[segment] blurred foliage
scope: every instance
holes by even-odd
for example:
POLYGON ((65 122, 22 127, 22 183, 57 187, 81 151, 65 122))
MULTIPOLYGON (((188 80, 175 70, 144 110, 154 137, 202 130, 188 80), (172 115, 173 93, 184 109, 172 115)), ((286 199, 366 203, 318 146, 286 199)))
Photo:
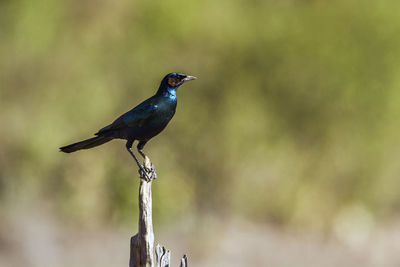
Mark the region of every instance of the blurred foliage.
POLYGON ((275 222, 283 225, 304 226, 328 229, 338 214, 348 207, 360 207, 378 221, 398 215, 400 204, 400 163, 399 117, 400 113, 400 35, 399 2, 394 0, 372 1, 341 0, 335 1, 289 0, 245 1, 241 0, 205 1, 93 1, 8 0, 0 2, 0 70, 0 197, 3 203, 27 203, 35 201, 58 210, 68 221, 85 223, 130 222, 135 216, 138 183, 136 166, 125 149, 123 141, 116 141, 92 150, 69 155, 58 153, 58 147, 87 137, 152 94, 166 73, 176 71, 198 76, 199 80, 180 87, 177 114, 169 127, 145 147, 156 167, 160 178, 153 184, 154 208, 157 221, 169 220, 186 212, 244 216, 261 221, 275 222))

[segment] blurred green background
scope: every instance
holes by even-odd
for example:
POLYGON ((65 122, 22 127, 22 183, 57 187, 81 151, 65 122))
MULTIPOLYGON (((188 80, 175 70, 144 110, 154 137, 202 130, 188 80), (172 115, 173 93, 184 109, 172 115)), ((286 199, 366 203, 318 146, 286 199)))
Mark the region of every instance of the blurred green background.
MULTIPOLYGON (((159 178, 153 185, 154 220, 156 225, 173 225, 189 216, 198 220, 211 216, 219 219, 237 217, 260 224, 286 229, 316 232, 327 236, 353 221, 379 228, 398 217, 400 206, 400 136, 400 35, 399 2, 391 0, 375 1, 340 0, 336 1, 299 0, 145 1, 118 1, 92 0, 82 1, 0 1, 0 201, 0 214, 5 217, 22 209, 44 209, 67 224, 92 227, 130 227, 137 221, 137 169, 121 141, 114 141, 98 148, 69 155, 58 153, 58 147, 86 138, 155 92, 163 75, 175 71, 197 76, 197 80, 179 88, 177 114, 165 131, 148 143, 145 150, 156 166, 159 178)), ((3 230, 3 240, 9 232, 3 230)))

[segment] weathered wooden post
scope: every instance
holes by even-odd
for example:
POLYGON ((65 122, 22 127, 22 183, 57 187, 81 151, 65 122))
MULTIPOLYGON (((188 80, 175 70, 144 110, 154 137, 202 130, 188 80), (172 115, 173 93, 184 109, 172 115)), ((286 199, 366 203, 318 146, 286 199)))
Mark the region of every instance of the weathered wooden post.
MULTIPOLYGON (((141 177, 139 189, 139 216, 138 233, 131 238, 130 243, 130 256, 129 267, 170 267, 170 251, 157 244, 155 251, 154 248, 154 236, 152 220, 152 194, 151 189, 152 181, 155 177, 155 171, 148 171, 147 175, 151 178, 147 181, 141 177), (154 252, 156 257, 154 262, 154 252)), ((144 161, 144 166, 149 170, 153 169, 150 161, 147 156, 144 161)), ((185 254, 181 260, 180 267, 187 267, 187 258, 185 254)))

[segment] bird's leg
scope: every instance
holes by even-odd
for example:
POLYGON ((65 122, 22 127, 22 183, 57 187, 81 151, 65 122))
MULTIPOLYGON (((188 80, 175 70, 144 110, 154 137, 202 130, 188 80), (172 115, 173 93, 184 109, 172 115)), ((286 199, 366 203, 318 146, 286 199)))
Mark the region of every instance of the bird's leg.
POLYGON ((146 159, 149 161, 150 169, 145 166, 147 165, 143 166, 147 169, 146 170, 152 173, 152 176, 155 180, 157 177, 157 176, 156 172, 155 167, 147 156, 144 154, 143 149, 147 141, 140 141, 137 146, 137 149, 141 156, 144 158, 145 162, 146 163, 146 159))
POLYGON ((132 150, 133 141, 129 140, 126 144, 126 147, 128 151, 134 159, 136 162, 139 168, 139 173, 141 178, 144 179, 149 182, 151 179, 148 174, 147 170, 145 168, 139 161, 135 155, 132 150))
POLYGON ((146 156, 143 151, 143 149, 145 145, 147 142, 145 141, 140 141, 137 146, 137 149, 141 156, 142 156, 145 160, 146 156))

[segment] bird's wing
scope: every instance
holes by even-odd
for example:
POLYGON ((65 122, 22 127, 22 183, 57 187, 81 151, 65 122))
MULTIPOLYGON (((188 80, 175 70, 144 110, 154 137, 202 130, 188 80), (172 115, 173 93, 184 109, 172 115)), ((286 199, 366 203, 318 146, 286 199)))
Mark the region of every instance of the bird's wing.
POLYGON ((150 98, 129 111, 122 115, 118 118, 111 124, 99 130, 95 135, 101 135, 111 131, 143 125, 143 123, 154 115, 158 108, 157 102, 150 98))

